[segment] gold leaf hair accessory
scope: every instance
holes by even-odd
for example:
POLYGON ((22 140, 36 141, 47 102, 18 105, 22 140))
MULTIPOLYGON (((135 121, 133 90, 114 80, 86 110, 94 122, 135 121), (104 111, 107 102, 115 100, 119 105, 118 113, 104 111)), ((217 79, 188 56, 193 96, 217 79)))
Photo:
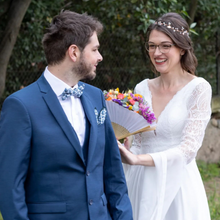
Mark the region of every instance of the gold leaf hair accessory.
POLYGON ((156 24, 160 26, 162 25, 168 28, 168 29, 172 29, 174 32, 178 32, 179 34, 186 35, 189 37, 189 32, 182 27, 180 31, 179 28, 174 28, 176 27, 171 26, 171 22, 165 23, 167 22, 159 21, 155 21, 155 25, 156 24))

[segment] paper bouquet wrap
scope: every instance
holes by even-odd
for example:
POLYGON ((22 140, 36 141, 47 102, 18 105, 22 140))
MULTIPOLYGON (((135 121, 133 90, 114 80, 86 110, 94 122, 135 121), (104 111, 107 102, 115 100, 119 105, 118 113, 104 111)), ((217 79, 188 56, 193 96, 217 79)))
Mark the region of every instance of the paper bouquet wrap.
POLYGON ((107 109, 114 131, 116 138, 120 140, 131 135, 136 134, 142 132, 154 130, 156 129, 156 125, 155 121, 156 119, 153 112, 151 112, 148 103, 144 100, 142 96, 138 94, 133 94, 130 90, 126 93, 119 93, 119 89, 114 90, 110 90, 109 92, 105 91, 103 92, 106 100, 106 105, 107 109))

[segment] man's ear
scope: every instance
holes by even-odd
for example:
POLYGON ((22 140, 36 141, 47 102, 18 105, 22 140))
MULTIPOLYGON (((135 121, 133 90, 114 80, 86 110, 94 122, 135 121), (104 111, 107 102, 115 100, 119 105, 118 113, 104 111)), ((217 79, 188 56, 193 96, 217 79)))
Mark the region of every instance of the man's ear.
POLYGON ((79 49, 76 45, 72 44, 74 45, 70 45, 67 52, 70 58, 73 62, 77 62, 75 61, 79 58, 80 54, 80 50, 79 49))

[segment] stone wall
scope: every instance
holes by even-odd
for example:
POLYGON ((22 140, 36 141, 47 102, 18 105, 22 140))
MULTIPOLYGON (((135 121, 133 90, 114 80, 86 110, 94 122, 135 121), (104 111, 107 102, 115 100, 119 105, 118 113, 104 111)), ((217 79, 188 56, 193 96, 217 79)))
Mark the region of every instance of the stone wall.
POLYGON ((202 146, 198 152, 196 159, 199 160, 201 160, 210 163, 220 163, 220 128, 217 127, 212 124, 211 121, 208 124, 205 134, 204 140, 202 146))

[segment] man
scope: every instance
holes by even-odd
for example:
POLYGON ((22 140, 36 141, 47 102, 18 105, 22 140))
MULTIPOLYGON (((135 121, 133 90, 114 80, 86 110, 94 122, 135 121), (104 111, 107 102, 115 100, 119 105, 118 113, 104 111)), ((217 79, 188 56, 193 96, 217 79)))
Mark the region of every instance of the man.
POLYGON ((55 16, 42 41, 48 65, 41 77, 31 85, 13 94, 6 99, 3 105, 0 122, 0 207, 4 220, 111 220, 132 220, 132 214, 118 148, 108 115, 106 113, 105 101, 101 90, 79 81, 83 79, 95 79, 96 66, 103 59, 98 50, 99 44, 97 36, 102 30, 102 24, 94 18, 85 14, 79 14, 69 11, 62 11, 59 15, 55 16))

